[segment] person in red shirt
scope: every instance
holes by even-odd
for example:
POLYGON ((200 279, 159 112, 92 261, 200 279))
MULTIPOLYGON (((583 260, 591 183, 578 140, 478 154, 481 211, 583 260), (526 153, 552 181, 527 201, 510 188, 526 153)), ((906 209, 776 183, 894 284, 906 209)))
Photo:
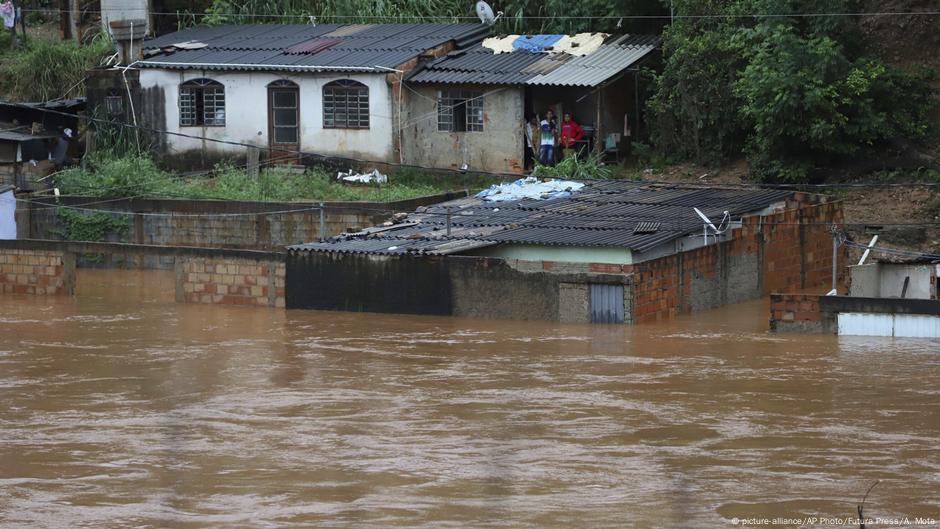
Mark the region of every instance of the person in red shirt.
POLYGON ((573 120, 570 111, 563 114, 563 121, 560 128, 560 142, 563 149, 564 157, 568 157, 575 153, 576 142, 584 137, 584 132, 581 126, 573 120))

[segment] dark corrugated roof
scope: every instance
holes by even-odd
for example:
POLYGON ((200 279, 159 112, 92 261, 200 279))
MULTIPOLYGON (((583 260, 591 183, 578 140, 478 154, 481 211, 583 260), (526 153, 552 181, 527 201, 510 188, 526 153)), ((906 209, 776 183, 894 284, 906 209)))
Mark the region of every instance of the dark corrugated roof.
POLYGON ((498 54, 480 44, 466 50, 457 50, 434 61, 412 75, 408 80, 415 83, 460 84, 540 85, 594 87, 615 76, 656 49, 659 43, 657 37, 637 35, 613 36, 592 53, 577 57, 564 53, 534 52, 523 49, 498 54))
POLYGON ((704 224, 692 208, 697 207, 718 223, 726 210, 734 218, 758 211, 791 197, 794 192, 783 190, 759 190, 695 187, 667 184, 619 181, 588 181, 583 189, 568 197, 546 200, 523 200, 503 202, 488 202, 472 197, 419 208, 403 224, 368 229, 321 242, 292 246, 290 251, 308 251, 385 254, 447 254, 498 244, 625 247, 637 252, 642 252, 687 235, 701 233, 704 224), (446 228, 448 211, 451 215, 451 232, 448 237, 446 228))
POLYGON ((268 25, 243 25, 196 27, 161 36, 144 42, 146 60, 137 63, 144 67, 180 69, 309 71, 386 71, 448 41, 463 45, 480 41, 488 32, 488 27, 481 24, 453 24, 299 25, 272 24, 268 25), (205 43, 204 47, 193 49, 173 48, 175 43, 205 43))

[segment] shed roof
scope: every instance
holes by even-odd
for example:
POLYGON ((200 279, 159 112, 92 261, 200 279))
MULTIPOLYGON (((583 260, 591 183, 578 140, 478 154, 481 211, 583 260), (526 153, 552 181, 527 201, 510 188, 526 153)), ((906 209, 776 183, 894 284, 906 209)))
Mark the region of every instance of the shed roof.
POLYGON ((612 78, 655 50, 659 42, 656 37, 637 35, 622 35, 608 38, 599 48, 585 55, 577 56, 566 53, 553 53, 549 51, 535 51, 522 47, 508 53, 497 53, 480 43, 468 49, 457 50, 432 62, 412 75, 408 80, 417 83, 531 85, 594 87, 612 78))
POLYGON ((489 28, 481 24, 392 24, 358 25, 333 24, 313 25, 256 24, 196 27, 165 35, 144 42, 145 59, 137 64, 143 67, 179 69, 296 71, 371 71, 383 73, 439 45, 453 40, 458 47, 482 40, 489 28), (184 47, 174 46, 186 43, 184 47))
POLYGON ((715 220, 721 219, 725 210, 734 218, 764 209, 792 197, 793 191, 741 189, 620 181, 587 181, 582 189, 567 197, 544 200, 527 199, 501 202, 487 202, 476 196, 419 208, 400 224, 371 228, 320 242, 291 246, 288 250, 349 253, 433 255, 447 254, 501 244, 547 245, 593 247, 623 247, 641 253, 678 238, 701 233, 704 225, 692 208, 696 207, 715 220), (451 211, 451 233, 447 235, 447 212, 451 211))

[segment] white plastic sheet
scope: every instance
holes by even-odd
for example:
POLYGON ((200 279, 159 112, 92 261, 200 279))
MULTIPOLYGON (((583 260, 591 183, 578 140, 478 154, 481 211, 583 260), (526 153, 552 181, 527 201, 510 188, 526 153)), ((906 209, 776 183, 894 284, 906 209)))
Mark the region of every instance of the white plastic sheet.
POLYGON ((388 176, 375 169, 367 173, 356 173, 351 170, 348 172, 338 172, 337 179, 339 180, 352 183, 374 183, 383 184, 388 182, 388 176))
POLYGON ((584 187, 583 183, 575 181, 552 179, 554 180, 542 181, 534 177, 527 177, 513 182, 494 185, 487 189, 480 192, 476 196, 484 200, 494 202, 519 200, 524 199, 542 200, 567 197, 584 187))

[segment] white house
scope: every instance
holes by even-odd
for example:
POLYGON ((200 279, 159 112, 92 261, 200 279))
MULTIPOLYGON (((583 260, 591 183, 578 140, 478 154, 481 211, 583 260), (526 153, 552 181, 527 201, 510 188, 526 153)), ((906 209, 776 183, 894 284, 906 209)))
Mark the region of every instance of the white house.
POLYGON ((244 158, 249 145, 261 148, 263 153, 288 158, 311 154, 380 162, 400 162, 404 78, 422 61, 440 57, 457 47, 475 43, 486 35, 488 27, 480 24, 390 24, 386 25, 256 25, 195 27, 143 42, 143 58, 131 64, 127 72, 109 76, 107 82, 89 87, 89 98, 98 104, 97 114, 132 114, 138 125, 152 132, 155 151, 173 166, 204 166, 225 158, 244 158), (129 108, 125 108, 126 95, 132 95, 129 108))

